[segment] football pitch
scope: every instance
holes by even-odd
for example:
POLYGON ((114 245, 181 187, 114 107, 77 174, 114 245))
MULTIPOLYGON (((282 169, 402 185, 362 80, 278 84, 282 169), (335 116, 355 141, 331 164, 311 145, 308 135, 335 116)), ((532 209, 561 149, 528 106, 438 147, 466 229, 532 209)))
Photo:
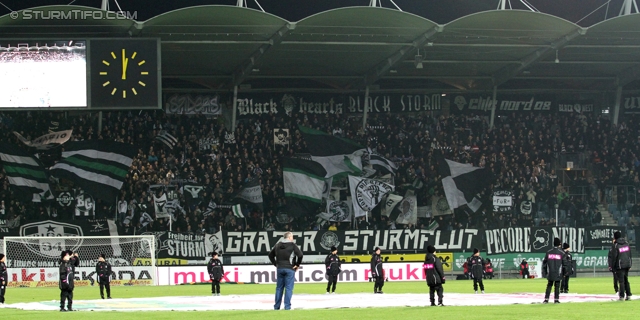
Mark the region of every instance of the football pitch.
MULTIPOLYGON (((296 284, 292 301, 293 311, 254 310, 273 304, 275 285, 239 284, 221 284, 222 297, 211 297, 210 285, 195 285, 144 287, 112 287, 113 300, 100 300, 98 287, 77 287, 74 291, 74 307, 79 310, 99 309, 101 303, 113 302, 120 306, 117 311, 84 312, 62 313, 58 311, 41 311, 14 309, 11 305, 39 305, 57 310, 59 292, 58 288, 8 288, 5 308, 0 312, 5 319, 84 319, 88 317, 116 317, 120 320, 133 319, 173 319, 186 316, 191 317, 214 316, 229 319, 243 319, 258 317, 262 320, 271 319, 313 319, 326 318, 341 319, 367 317, 375 317, 385 319, 446 319, 584 319, 621 317, 626 318, 634 310, 640 310, 640 300, 614 301, 612 277, 596 278, 572 278, 570 282, 570 295, 560 295, 561 304, 540 304, 546 284, 545 279, 525 280, 521 279, 485 280, 485 294, 473 295, 472 281, 448 281, 444 286, 444 307, 428 307, 428 288, 424 282, 386 282, 383 295, 373 295, 373 283, 339 283, 336 295, 325 295, 326 284, 296 284), (188 311, 182 304, 192 301, 205 303, 214 310, 207 311, 188 311), (139 300, 146 301, 141 304, 166 307, 166 311, 126 311, 128 305, 134 309, 141 305, 139 300), (230 303, 241 304, 245 310, 224 310, 230 303), (302 302, 311 300, 321 304, 306 309, 302 302), (512 297, 527 297, 521 301, 513 300, 512 297), (412 306, 384 307, 385 304, 412 306)), ((629 277, 632 290, 640 284, 640 277, 629 277)))

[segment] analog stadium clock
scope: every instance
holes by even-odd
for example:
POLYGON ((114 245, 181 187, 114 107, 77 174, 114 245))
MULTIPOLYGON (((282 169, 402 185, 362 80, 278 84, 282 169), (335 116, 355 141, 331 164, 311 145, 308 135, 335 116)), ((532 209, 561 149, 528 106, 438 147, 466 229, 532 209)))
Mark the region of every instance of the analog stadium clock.
POLYGON ((91 85, 91 108, 109 109, 152 108, 159 108, 160 77, 158 39, 96 39, 89 42, 91 85))
POLYGON ((124 99, 133 95, 138 95, 138 90, 144 90, 147 85, 146 81, 150 73, 147 68, 146 61, 142 56, 138 55, 138 51, 128 52, 125 47, 120 50, 110 52, 110 56, 101 61, 104 66, 103 70, 99 71, 99 75, 104 78, 103 87, 110 92, 112 96, 116 95, 124 99))

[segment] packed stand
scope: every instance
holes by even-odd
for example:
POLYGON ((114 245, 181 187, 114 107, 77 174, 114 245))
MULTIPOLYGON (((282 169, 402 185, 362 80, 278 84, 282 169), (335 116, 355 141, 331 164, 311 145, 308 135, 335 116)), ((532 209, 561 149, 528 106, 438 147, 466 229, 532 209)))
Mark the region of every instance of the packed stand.
MULTIPOLYGON (((167 115, 160 111, 106 112, 102 120, 103 131, 98 130, 96 115, 85 114, 65 117, 63 113, 41 112, 2 113, 0 121, 1 140, 19 144, 12 131, 33 138, 45 133, 55 124, 58 130, 73 129, 73 140, 112 140, 135 144, 139 150, 117 203, 97 203, 95 213, 98 218, 116 218, 124 234, 167 230, 171 224, 172 231, 200 233, 222 230, 312 230, 320 228, 359 229, 426 228, 432 221, 421 217, 416 225, 398 225, 374 210, 370 220, 360 219, 355 223, 335 223, 319 226, 315 216, 299 216, 294 219, 283 212, 285 205, 281 163, 282 158, 306 153, 306 146, 296 126, 303 125, 356 141, 399 164, 394 181, 399 195, 419 181, 422 186, 416 194, 419 206, 430 205, 431 195, 443 195, 434 157, 434 151, 443 152, 448 159, 490 169, 497 179, 480 196, 483 206, 476 212, 459 208, 451 215, 436 217, 440 229, 508 227, 512 226, 555 225, 555 209, 557 204, 559 224, 573 226, 587 226, 600 224, 603 216, 597 209, 600 204, 615 205, 620 221, 630 227, 638 225, 639 208, 635 200, 640 181, 638 177, 640 139, 636 116, 628 117, 615 129, 607 118, 592 114, 512 115, 496 117, 495 128, 489 130, 488 117, 473 115, 435 116, 429 113, 417 115, 383 114, 370 115, 367 131, 361 128, 361 118, 332 114, 325 115, 294 113, 289 117, 266 115, 240 119, 232 136, 221 119, 202 116, 167 115), (182 208, 173 221, 154 219, 151 185, 183 185, 188 182, 196 182, 205 185, 205 195, 199 205, 188 206, 182 194, 177 192, 182 208), (229 209, 210 210, 209 203, 229 204, 240 186, 253 179, 260 179, 263 192, 264 213, 247 207, 246 219, 236 219, 229 209), (515 203, 512 211, 501 213, 493 213, 491 197, 494 190, 513 190, 515 203), (586 170, 570 175, 553 169, 564 154, 578 154, 584 161, 586 170), (273 130, 277 128, 289 128, 292 134, 290 147, 273 146, 273 130), (164 129, 179 140, 174 148, 169 148, 154 138, 164 129), (532 201, 531 213, 521 211, 521 201, 532 201), (630 185, 632 192, 622 192, 610 185, 630 185)), ((3 176, 3 214, 12 221, 73 217, 60 215, 46 203, 34 203, 17 200, 10 191, 7 179, 3 176)), ((40 155, 41 161, 48 167, 59 157, 60 147, 40 155)))

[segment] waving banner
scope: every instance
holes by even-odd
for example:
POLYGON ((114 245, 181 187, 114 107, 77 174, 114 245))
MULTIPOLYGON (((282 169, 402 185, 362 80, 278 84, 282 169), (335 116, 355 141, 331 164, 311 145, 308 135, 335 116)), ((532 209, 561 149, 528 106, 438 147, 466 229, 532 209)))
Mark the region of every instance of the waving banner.
POLYGON ((25 138, 17 132, 13 132, 19 140, 29 147, 33 147, 37 149, 44 150, 49 149, 62 144, 66 142, 71 138, 72 134, 72 130, 64 130, 66 131, 52 132, 44 135, 34 139, 30 141, 25 138))

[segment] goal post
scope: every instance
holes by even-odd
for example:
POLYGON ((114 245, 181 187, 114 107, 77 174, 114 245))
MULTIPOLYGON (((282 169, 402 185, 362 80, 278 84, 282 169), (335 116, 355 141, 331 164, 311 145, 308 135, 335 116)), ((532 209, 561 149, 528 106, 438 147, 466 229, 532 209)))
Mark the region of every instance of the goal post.
POLYGON ((7 265, 9 276, 9 286, 23 287, 58 286, 60 258, 62 251, 70 250, 78 254, 79 265, 76 269, 75 286, 90 286, 97 285, 95 269, 100 254, 104 254, 106 261, 112 265, 111 286, 157 285, 156 252, 156 243, 153 235, 129 236, 41 237, 5 237, 2 242, 7 260, 7 265))

